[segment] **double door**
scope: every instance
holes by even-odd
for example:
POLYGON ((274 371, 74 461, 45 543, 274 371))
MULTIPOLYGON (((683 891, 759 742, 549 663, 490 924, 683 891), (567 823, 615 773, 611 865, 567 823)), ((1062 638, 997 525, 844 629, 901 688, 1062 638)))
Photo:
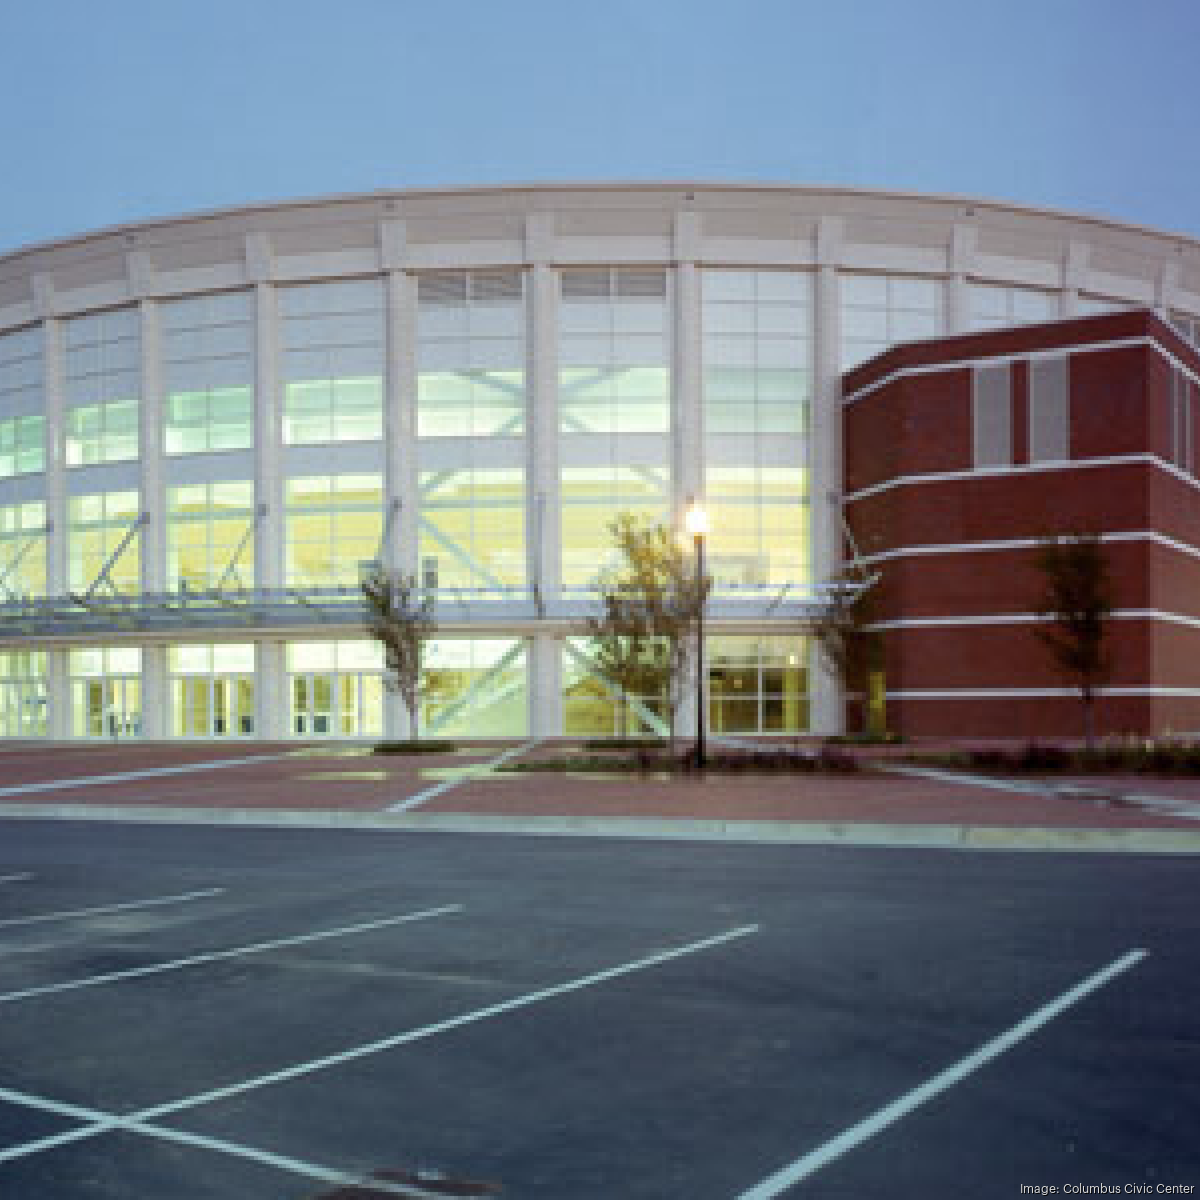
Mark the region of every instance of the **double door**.
POLYGON ((292 733, 301 737, 343 737, 376 736, 382 734, 383 684, 381 675, 368 672, 313 672, 291 675, 292 733))
POLYGON ((173 680, 173 708, 176 737, 251 736, 254 732, 254 680, 252 675, 231 675, 227 676, 192 676, 178 677, 173 680))

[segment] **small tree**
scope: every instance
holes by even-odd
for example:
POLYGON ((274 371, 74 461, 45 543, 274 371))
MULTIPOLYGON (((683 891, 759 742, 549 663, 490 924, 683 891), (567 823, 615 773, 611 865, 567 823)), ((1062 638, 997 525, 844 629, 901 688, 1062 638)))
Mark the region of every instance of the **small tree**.
POLYGON ((1059 670, 1073 681, 1081 699, 1085 744, 1090 750, 1094 743, 1094 711, 1096 692, 1112 668, 1107 639, 1107 620, 1113 609, 1113 593, 1106 555, 1097 533, 1079 533, 1048 539, 1038 549, 1035 562, 1044 579, 1037 611, 1050 622, 1036 628, 1036 634, 1051 654, 1059 670))
POLYGON ((620 513, 609 526, 620 560, 618 566, 602 574, 597 585, 602 614, 588 623, 596 660, 621 690, 623 711, 630 693, 665 695, 669 706, 670 732, 674 737, 674 719, 689 652, 689 642, 711 587, 711 576, 699 577, 691 555, 666 526, 649 522, 629 513, 620 513))
POLYGON ((400 694, 408 712, 413 741, 419 740, 419 707, 422 678, 422 661, 426 641, 436 630, 433 597, 420 589, 412 575, 376 567, 363 577, 361 585, 367 612, 367 631, 384 646, 386 672, 384 679, 386 688, 400 694))
POLYGON ((886 730, 873 728, 868 698, 872 676, 883 669, 883 640, 881 632, 872 627, 875 615, 872 589, 878 582, 852 570, 844 570, 832 581, 827 604, 814 623, 812 631, 822 658, 846 695, 857 693, 861 698, 862 733, 882 734, 886 730))

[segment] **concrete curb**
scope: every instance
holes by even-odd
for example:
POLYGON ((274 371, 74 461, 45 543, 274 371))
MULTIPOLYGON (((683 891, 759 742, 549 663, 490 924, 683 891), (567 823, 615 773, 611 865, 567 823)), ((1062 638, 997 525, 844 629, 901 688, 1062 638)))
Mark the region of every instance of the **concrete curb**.
POLYGON ((0 818, 46 820, 309 829, 347 829, 425 833, 459 833, 534 836, 565 836, 800 845, 843 845, 860 847, 1072 852, 1200 854, 1200 830, 1012 827, 967 825, 644 818, 580 816, 506 816, 491 814, 413 813, 228 809, 72 804, 0 804, 0 818))

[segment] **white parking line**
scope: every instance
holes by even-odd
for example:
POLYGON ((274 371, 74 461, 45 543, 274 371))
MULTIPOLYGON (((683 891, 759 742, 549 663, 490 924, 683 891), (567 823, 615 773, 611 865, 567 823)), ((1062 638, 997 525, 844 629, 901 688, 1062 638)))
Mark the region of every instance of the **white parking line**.
POLYGON ((100 775, 51 780, 0 788, 0 797, 92 786, 219 769, 279 760, 304 754, 300 749, 282 753, 258 755, 136 770, 100 775))
POLYGON ((171 896, 167 896, 74 910, 66 910, 44 914, 14 918, 0 919, 0 927, 8 927, 28 925, 53 921, 175 904, 218 895, 224 893, 225 888, 210 888, 171 896))
POLYGON ((460 903, 347 926, 255 943, 227 949, 200 953, 181 958, 123 970, 103 973, 54 984, 42 985, 0 994, 0 1003, 8 1003, 35 997, 147 976, 268 951, 357 934, 463 911, 460 903))
POLYGON ((0 876, 0 884, 4 884, 29 880, 33 878, 31 873, 25 872, 0 876))
MULTIPOLYGON (((313 1073, 431 1037, 715 947, 759 932, 757 924, 736 928, 479 1009, 257 1077, 122 1116, 84 1108, 9 1089, 0 1088, 0 1101, 89 1122, 85 1126, 0 1150, 0 1164, 120 1129, 166 1140, 199 1144, 202 1140, 207 1148, 242 1157, 254 1158, 299 1174, 324 1179, 326 1175, 314 1175, 314 1165, 214 1139, 206 1139, 152 1123, 158 1118, 182 1112, 271 1085, 307 1076, 313 1073)), ((385 1191, 375 1180, 370 1185, 385 1191)))
POLYGON ((455 787, 478 777, 533 748, 544 739, 538 738, 504 752, 496 758, 463 770, 462 774, 446 780, 388 807, 386 811, 393 813, 403 813, 417 807, 455 787))
POLYGON ((1143 960, 1148 952, 1136 948, 1092 975, 942 1072, 777 1172, 741 1195, 737 1200, 770 1200, 882 1131, 926 1102, 965 1078, 1036 1031, 1077 1002, 1143 960))

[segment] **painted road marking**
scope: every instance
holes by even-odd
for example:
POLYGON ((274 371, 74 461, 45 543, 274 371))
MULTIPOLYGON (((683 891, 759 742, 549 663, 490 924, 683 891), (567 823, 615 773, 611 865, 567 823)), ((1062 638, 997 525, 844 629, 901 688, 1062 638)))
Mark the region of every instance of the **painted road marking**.
POLYGON ((496 758, 469 768, 465 768, 462 774, 448 780, 443 781, 387 808, 386 812, 397 813, 409 811, 459 785, 476 778, 535 747, 544 739, 538 738, 504 752, 496 758))
POLYGON ((124 970, 103 973, 59 983, 32 987, 0 994, 0 1003, 14 1002, 33 997, 68 991, 172 971, 194 966, 367 932, 463 911, 461 903, 331 929, 297 935, 220 950, 200 953, 181 958, 124 970))
MULTIPOLYGON (((761 927, 754 923, 650 955, 456 1016, 236 1083, 121 1116, 62 1103, 14 1090, 0 1088, 0 1100, 89 1122, 82 1127, 0 1150, 0 1163, 33 1155, 59 1146, 87 1139, 120 1129, 175 1141, 194 1136, 153 1124, 154 1120, 282 1082, 289 1081, 473 1024, 510 1012, 756 934, 761 927)), ((221 1144, 213 1141, 208 1148, 219 1149, 221 1144)), ((235 1152, 227 1143, 225 1153, 235 1152)))
POLYGON ((0 1089, 0 1100, 67 1118, 87 1122, 85 1127, 45 1137, 10 1150, 0 1150, 0 1162, 52 1149, 71 1142, 109 1132, 135 1132, 150 1137, 242 1158, 284 1171, 344 1187, 369 1189, 373 1192, 427 1200, 432 1200, 433 1193, 341 1171, 310 1162, 229 1141, 160 1126, 96 1109, 60 1102, 18 1091, 0 1089))
POLYGON ((251 756, 137 770, 101 775, 52 780, 0 788, 0 796, 15 796, 24 794, 84 787, 226 768, 279 760, 296 756, 305 752, 297 750, 276 754, 251 756))
POLYGON ((1092 975, 942 1072, 777 1172, 741 1195, 737 1200, 770 1200, 882 1131, 929 1100, 963 1080, 992 1060, 1035 1032, 1083 998, 1142 961, 1148 955, 1144 949, 1134 949, 1092 975))
POLYGON ((24 873, 17 873, 0 876, 0 884, 4 884, 29 880, 33 878, 31 873, 26 872, 24 873))
POLYGON ((875 765, 875 769, 881 772, 930 779, 943 782, 960 784, 988 789, 1028 795, 1046 796, 1054 794, 1053 789, 1031 782, 1025 783, 935 768, 880 763, 875 765))
POLYGON ((14 918, 0 919, 0 927, 20 926, 95 915, 175 904, 223 894, 225 888, 211 888, 175 895, 74 910, 66 910, 45 914, 14 918))

